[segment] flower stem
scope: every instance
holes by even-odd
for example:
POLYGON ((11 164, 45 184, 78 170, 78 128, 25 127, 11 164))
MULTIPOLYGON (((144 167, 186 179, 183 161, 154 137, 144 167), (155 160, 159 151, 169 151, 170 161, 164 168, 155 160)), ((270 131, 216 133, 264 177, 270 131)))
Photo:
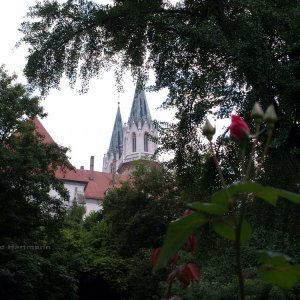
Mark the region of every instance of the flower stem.
POLYGON ((166 295, 166 300, 169 300, 171 297, 171 293, 173 282, 173 280, 172 280, 168 283, 168 287, 166 295))
POLYGON ((268 130, 268 134, 267 139, 263 152, 260 163, 259 164, 257 168, 257 173, 258 175, 261 170, 263 165, 263 164, 267 154, 268 148, 270 144, 272 137, 272 129, 270 130, 268 130))
MULTIPOLYGON (((244 285, 244 279, 242 270, 241 255, 241 245, 240 241, 241 237, 241 230, 244 214, 245 206, 245 202, 243 198, 241 202, 240 213, 238 217, 236 213, 235 214, 235 224, 236 228, 235 233, 235 238, 236 260, 238 277, 239 281, 239 288, 240 300, 245 300, 244 285)), ((224 189, 225 189, 229 202, 232 207, 233 204, 233 200, 230 194, 221 169, 217 158, 211 141, 210 142, 210 149, 212 153, 214 161, 224 189)))
POLYGON ((225 179, 224 177, 221 169, 217 158, 215 152, 213 148, 212 142, 210 140, 210 148, 214 161, 215 164, 223 187, 225 190, 227 196, 231 204, 233 203, 233 200, 228 190, 227 183, 226 185, 225 179))
POLYGON ((239 288, 240 300, 244 300, 245 298, 244 285, 244 279, 242 267, 241 252, 241 230, 243 222, 245 210, 245 199, 242 195, 240 209, 238 217, 236 219, 235 242, 236 258, 236 262, 237 272, 239 283, 239 288))
POLYGON ((251 170, 252 163, 254 159, 254 156, 256 148, 258 142, 258 138, 260 129, 260 123, 256 123, 256 126, 255 139, 252 145, 252 148, 250 154, 249 159, 244 178, 245 181, 249 179, 251 170))

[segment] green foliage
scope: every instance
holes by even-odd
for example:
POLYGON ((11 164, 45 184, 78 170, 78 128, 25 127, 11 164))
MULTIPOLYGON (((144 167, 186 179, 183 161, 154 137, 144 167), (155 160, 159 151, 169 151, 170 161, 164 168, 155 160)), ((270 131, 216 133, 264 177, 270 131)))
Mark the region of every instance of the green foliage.
MULTIPOLYGON (((277 1, 268 0, 232 1, 185 1, 175 4, 164 1, 116 1, 111 5, 101 5, 88 1, 72 1, 61 3, 57 1, 46 1, 35 5, 28 13, 28 20, 22 24, 21 29, 24 35, 22 41, 29 45, 30 51, 25 71, 30 83, 46 92, 49 88, 58 86, 62 76, 66 74, 72 85, 79 75, 85 89, 90 78, 96 76, 113 65, 118 65, 118 77, 126 69, 131 69, 136 76, 141 68, 142 74, 152 67, 156 76, 154 91, 168 87, 170 93, 163 106, 175 108, 178 122, 172 125, 161 124, 161 140, 164 150, 171 150, 175 153, 174 164, 179 176, 179 187, 189 194, 191 201, 196 201, 195 196, 200 188, 199 181, 204 186, 213 186, 204 181, 202 176, 204 172, 213 182, 215 169, 200 168, 208 162, 198 152, 205 153, 205 146, 198 142, 197 126, 205 120, 207 113, 216 111, 219 116, 227 118, 234 108, 243 115, 250 111, 255 101, 259 101, 264 109, 273 102, 279 120, 280 130, 275 127, 273 148, 270 152, 270 158, 273 162, 271 171, 266 176, 279 183, 274 186, 285 188, 286 178, 294 178, 290 184, 295 188, 295 181, 299 174, 299 92, 299 56, 300 6, 297 0, 277 1), (286 154, 283 160, 281 153, 286 154)), ((219 149, 225 156, 223 162, 227 170, 228 161, 233 162, 235 158, 230 148, 219 149)), ((219 182, 214 182, 217 191, 220 187, 219 182)), ((228 172, 227 176, 232 176, 232 172, 228 172)))
MULTIPOLYGON (((295 203, 299 203, 300 195, 282 190, 266 186, 253 182, 238 182, 218 192, 212 196, 212 203, 192 203, 191 207, 204 213, 208 213, 212 215, 210 220, 213 230, 222 237, 230 240, 235 241, 236 245, 248 243, 251 236, 251 226, 245 219, 241 219, 241 223, 238 223, 238 215, 234 213, 228 216, 227 207, 235 204, 233 198, 238 205, 246 205, 238 197, 241 193, 245 198, 245 194, 256 195, 270 204, 275 205, 279 196, 283 197, 295 203)), ((155 266, 154 271, 165 266, 168 262, 182 246, 185 242, 190 234, 208 222, 208 219, 198 212, 182 218, 170 224, 167 231, 164 243, 155 266)), ((300 280, 299 265, 289 265, 288 261, 284 255, 268 252, 258 252, 258 257, 264 264, 260 269, 259 274, 260 278, 266 281, 277 285, 282 288, 289 289, 293 287, 300 280)))
MULTIPOLYGON (((224 218, 220 221, 217 220, 212 222, 212 226, 215 232, 219 234, 221 236, 227 239, 234 241, 236 240, 236 226, 234 220, 231 218, 224 218)), ((240 240, 241 244, 245 244, 246 243, 250 240, 251 232, 251 228, 250 224, 246 221, 244 220, 241 226, 241 235, 240 240)))
MULTIPOLYGON (((128 67, 136 75, 141 72, 146 77, 146 69, 153 68, 156 76, 155 90, 167 87, 170 93, 162 106, 176 108, 177 124, 160 124, 160 138, 165 150, 171 150, 176 154, 170 165, 176 172, 176 184, 182 196, 190 202, 199 201, 199 194, 204 199, 221 188, 221 182, 216 177, 216 170, 211 159, 207 157, 207 146, 199 143, 197 126, 203 122, 208 112, 215 112, 222 117, 228 117, 233 108, 242 115, 248 115, 255 101, 259 101, 264 109, 273 102, 278 118, 278 123, 273 132, 274 139, 270 146, 265 166, 258 178, 264 187, 252 192, 261 200, 254 201, 246 215, 253 228, 249 245, 243 247, 246 252, 254 249, 252 243, 263 245, 270 249, 277 249, 299 257, 299 205, 299 197, 285 190, 299 193, 300 157, 299 101, 300 91, 299 53, 300 11, 299 1, 294 0, 280 1, 267 0, 235 1, 184 1, 173 5, 165 1, 136 1, 132 0, 114 1, 113 5, 102 6, 91 2, 74 0, 63 3, 45 1, 37 4, 29 12, 29 20, 23 23, 21 31, 25 34, 22 41, 29 44, 30 52, 25 73, 33 88, 38 87, 45 93, 52 87, 57 87, 64 73, 73 85, 79 75, 85 89, 90 78, 118 63, 117 77, 128 67), (283 202, 281 198, 287 199, 293 203, 283 202)), ((102 242, 116 250, 119 244, 122 252, 129 256, 138 251, 139 247, 147 247, 152 243, 157 245, 164 234, 153 225, 159 223, 155 216, 163 216, 163 205, 157 210, 148 205, 147 194, 156 199, 155 185, 145 192, 141 190, 135 190, 129 185, 120 192, 112 191, 107 205, 107 218, 98 229, 111 239, 110 243, 102 242), (153 241, 141 238, 149 236, 153 241), (146 213, 152 211, 154 217, 146 213), (149 228, 154 229, 152 236, 149 228), (135 209, 141 212, 136 214, 135 209)), ((216 154, 221 164, 226 182, 233 182, 241 180, 237 154, 229 142, 221 138, 217 140, 216 154)), ((208 299, 233 298, 235 284, 216 283, 211 280, 210 284, 203 282, 201 292, 208 299)), ((298 292, 286 294, 260 283, 247 279, 250 289, 262 299, 294 299, 298 292)), ((211 199, 214 206, 205 204, 196 205, 206 216, 216 218, 220 210, 217 204, 230 212, 236 207, 230 207, 222 191, 211 199)), ((220 261, 212 260, 208 263, 213 279, 219 272, 220 261)), ((218 252, 213 241, 209 240, 206 256, 223 254, 218 252)), ((243 252, 245 265, 256 267, 257 261, 243 252)), ((265 133, 259 139, 257 146, 257 155, 263 152, 265 133)), ((221 268, 228 271, 234 263, 230 262, 221 268)), ((246 183, 246 190, 239 192, 246 193, 250 183, 246 183)), ((193 298, 201 299, 197 292, 193 298)), ((169 220, 177 218, 176 213, 169 220)), ((250 230, 245 235, 247 241, 250 230)), ((236 187, 231 187, 233 194, 236 187)))
POLYGON ((65 168, 71 167, 66 155, 67 149, 59 146, 54 143, 47 144, 42 142, 42 137, 37 133, 31 120, 45 115, 37 97, 31 97, 24 86, 15 82, 16 76, 9 76, 2 66, 0 72, 0 205, 0 260, 1 264, 0 273, 1 290, 0 299, 76 299, 76 282, 68 267, 68 263, 57 255, 57 246, 56 239, 60 237, 59 230, 62 224, 65 209, 63 201, 68 199, 68 194, 59 180, 55 178, 55 172, 58 167, 65 168), (56 191, 58 196, 52 198, 49 193, 51 189, 56 191))
POLYGON ((109 191, 105 199, 103 207, 104 221, 108 223, 111 228, 111 246, 121 254, 130 256, 137 252, 140 248, 154 248, 159 246, 162 242, 163 236, 169 222, 177 218, 183 210, 183 205, 179 199, 180 192, 174 188, 175 184, 171 174, 158 167, 154 167, 138 165, 131 181, 124 183, 122 187, 109 191))
POLYGON ((200 227, 208 221, 204 216, 199 213, 193 213, 189 215, 171 223, 168 228, 162 249, 161 250, 159 257, 155 266, 154 271, 158 270, 160 268, 164 267, 177 252, 186 242, 189 236, 194 233, 194 231, 200 227))
POLYGON ((76 299, 76 281, 72 275, 66 267, 66 262, 54 254, 52 254, 50 250, 46 258, 40 253, 32 253, 31 251, 16 251, 10 254, 10 259, 8 260, 1 266, 0 273, 1 290, 0 295, 2 299, 39 299, 43 298, 50 299, 76 299))
POLYGON ((195 202, 191 204, 188 206, 192 209, 203 212, 208 214, 215 215, 222 215, 228 211, 227 207, 224 205, 220 205, 216 203, 200 202, 195 202))
POLYGON ((256 253, 260 261, 265 264, 260 268, 259 275, 262 279, 268 282, 275 284, 284 289, 289 289, 293 287, 297 282, 300 278, 300 265, 291 265, 288 263, 292 260, 288 257, 280 253, 276 253, 269 251, 260 251, 256 253))

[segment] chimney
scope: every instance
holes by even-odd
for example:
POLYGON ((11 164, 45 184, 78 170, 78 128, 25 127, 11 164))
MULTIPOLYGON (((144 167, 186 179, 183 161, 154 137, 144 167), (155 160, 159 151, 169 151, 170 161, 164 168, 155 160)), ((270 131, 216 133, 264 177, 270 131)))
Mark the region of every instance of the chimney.
POLYGON ((90 174, 89 178, 90 180, 94 180, 94 156, 91 156, 90 159, 90 174))
POLYGON ((84 170, 84 166, 80 166, 80 170, 84 170))

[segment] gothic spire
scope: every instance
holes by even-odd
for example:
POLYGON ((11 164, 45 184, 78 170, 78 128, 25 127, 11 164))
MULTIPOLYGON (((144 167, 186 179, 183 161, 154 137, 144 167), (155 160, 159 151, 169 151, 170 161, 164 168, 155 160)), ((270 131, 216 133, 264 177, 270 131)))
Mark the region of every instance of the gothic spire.
POLYGON ((121 157, 122 153, 123 139, 123 124, 121 115, 120 110, 119 101, 118 103, 118 107, 114 125, 112 134, 109 148, 108 153, 109 157, 112 153, 115 157, 116 153, 119 153, 119 157, 117 158, 121 157))
POLYGON ((138 127, 138 122, 141 121, 142 125, 146 122, 149 123, 151 122, 151 117, 146 97, 142 84, 138 80, 136 87, 133 101, 130 114, 129 121, 128 123, 131 124, 133 121, 138 127))

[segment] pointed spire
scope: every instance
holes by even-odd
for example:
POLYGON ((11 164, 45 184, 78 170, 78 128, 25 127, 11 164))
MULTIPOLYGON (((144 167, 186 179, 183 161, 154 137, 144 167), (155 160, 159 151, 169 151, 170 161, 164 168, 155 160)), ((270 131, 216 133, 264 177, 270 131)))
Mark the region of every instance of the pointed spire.
POLYGON ((138 80, 136 87, 133 101, 130 114, 129 120, 129 124, 133 122, 138 126, 138 122, 141 121, 142 125, 146 122, 149 123, 151 122, 151 116, 143 86, 140 80, 138 80))
POLYGON ((116 116, 113 130, 109 147, 108 154, 109 155, 113 154, 115 158, 116 154, 119 153, 119 157, 117 157, 117 158, 121 157, 122 153, 123 139, 123 124, 121 115, 120 110, 120 104, 118 101, 118 107, 116 116))

